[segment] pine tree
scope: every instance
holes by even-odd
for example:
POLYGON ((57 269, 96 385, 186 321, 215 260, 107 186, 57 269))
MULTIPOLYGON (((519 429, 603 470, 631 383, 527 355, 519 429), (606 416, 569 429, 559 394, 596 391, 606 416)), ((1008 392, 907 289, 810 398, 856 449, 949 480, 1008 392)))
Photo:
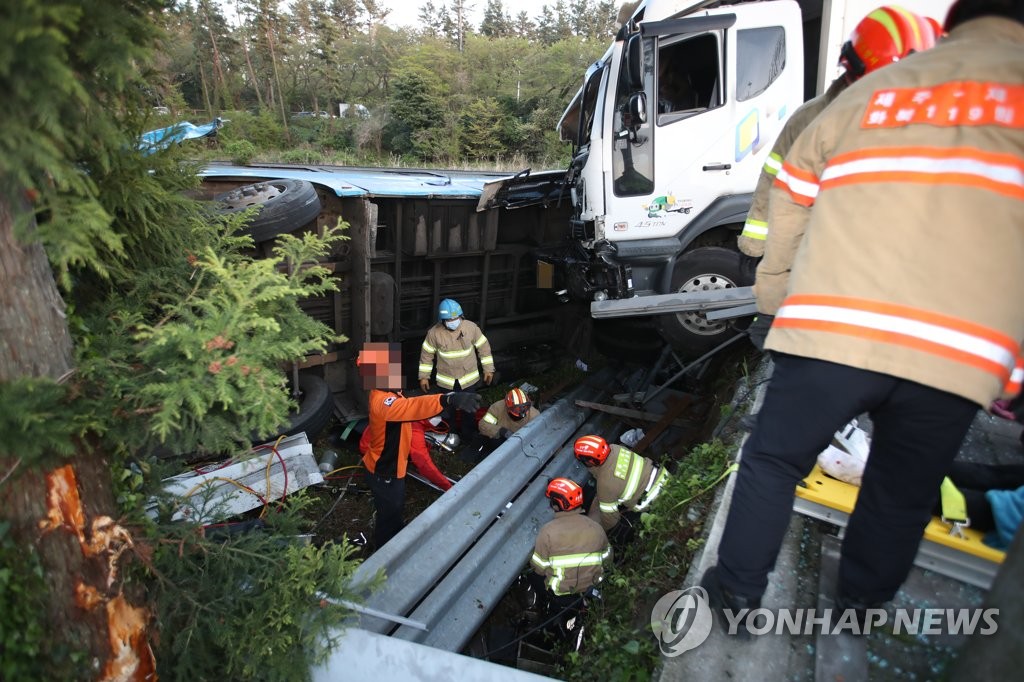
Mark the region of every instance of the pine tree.
POLYGON ((512 24, 511 19, 504 9, 502 0, 488 0, 480 27, 479 32, 483 35, 490 37, 506 37, 512 35, 512 24))
MULTIPOLYGON (((0 329, 0 514, 0 623, 3 677, 7 680, 106 678, 147 680, 158 664, 163 679, 176 679, 175 656, 153 657, 150 616, 160 631, 158 650, 208 664, 190 671, 190 679, 246 677, 246 664, 280 679, 306 674, 301 651, 317 652, 323 627, 339 622, 344 613, 309 610, 310 619, 286 620, 311 604, 317 588, 339 593, 353 567, 343 547, 282 547, 282 557, 269 561, 244 549, 250 538, 217 547, 194 526, 179 526, 174 550, 142 507, 160 479, 147 477, 153 450, 234 452, 250 433, 282 423, 289 405, 278 364, 323 347, 334 335, 299 310, 298 298, 331 288, 325 269, 315 266, 340 235, 283 242, 277 258, 292 264, 289 275, 278 270, 273 260, 255 261, 244 254, 248 240, 234 235, 239 223, 222 225, 183 192, 196 187, 196 169, 173 148, 149 156, 136 148, 150 109, 149 71, 165 17, 163 0, 94 0, 88 8, 58 0, 13 0, 0 6, 0 121, 0 329), (290 658, 275 661, 265 639, 241 623, 225 629, 227 611, 202 595, 238 590, 238 577, 259 574, 267 587, 250 590, 285 613, 268 624, 249 617, 255 628, 281 636, 290 658), (214 587, 204 581, 218 569, 234 565, 234 579, 214 587), (196 559, 206 567, 176 578, 169 570, 196 559), (212 636, 177 639, 187 629, 212 636), (304 570, 303 589, 290 578, 304 570)), ((273 519, 285 527, 295 516, 286 510, 273 519)))

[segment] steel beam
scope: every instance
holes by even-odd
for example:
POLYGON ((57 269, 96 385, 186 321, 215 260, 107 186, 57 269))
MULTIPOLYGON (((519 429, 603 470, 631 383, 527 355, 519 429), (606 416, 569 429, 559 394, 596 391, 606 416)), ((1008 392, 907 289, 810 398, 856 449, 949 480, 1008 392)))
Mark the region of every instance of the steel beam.
POLYGON ((601 319, 647 315, 655 315, 696 311, 708 311, 756 304, 753 287, 738 287, 688 293, 675 293, 591 302, 591 317, 601 319))

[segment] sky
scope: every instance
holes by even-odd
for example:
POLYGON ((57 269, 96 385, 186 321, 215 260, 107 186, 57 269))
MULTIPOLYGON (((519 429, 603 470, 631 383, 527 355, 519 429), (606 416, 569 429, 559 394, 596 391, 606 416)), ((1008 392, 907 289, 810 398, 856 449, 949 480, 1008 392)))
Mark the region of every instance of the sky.
MULTIPOLYGON (((393 25, 412 25, 416 23, 420 8, 424 4, 424 0, 384 0, 383 4, 391 9, 387 22, 393 25)), ((525 10, 531 19, 538 15, 544 5, 553 6, 556 0, 503 0, 502 4, 505 11, 514 18, 521 11, 525 10)), ((484 11, 488 3, 487 0, 467 0, 467 6, 472 5, 469 16, 469 22, 477 28, 482 20, 484 11)), ((435 7, 444 4, 449 7, 453 4, 448 0, 434 0, 435 7)))

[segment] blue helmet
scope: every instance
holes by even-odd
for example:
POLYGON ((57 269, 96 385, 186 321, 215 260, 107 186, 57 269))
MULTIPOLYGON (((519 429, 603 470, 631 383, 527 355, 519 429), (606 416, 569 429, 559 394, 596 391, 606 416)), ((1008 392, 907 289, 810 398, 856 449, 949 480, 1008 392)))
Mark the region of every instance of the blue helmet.
POLYGON ((439 319, 442 321, 455 319, 463 316, 463 311, 459 303, 451 299, 443 299, 439 306, 439 319))

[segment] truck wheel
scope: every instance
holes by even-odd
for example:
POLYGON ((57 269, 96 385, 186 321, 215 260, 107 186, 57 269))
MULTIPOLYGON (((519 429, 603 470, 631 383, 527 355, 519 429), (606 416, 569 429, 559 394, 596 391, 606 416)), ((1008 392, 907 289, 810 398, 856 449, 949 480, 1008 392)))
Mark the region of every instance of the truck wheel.
MULTIPOLYGON (((701 247, 684 254, 676 262, 672 279, 672 292, 685 293, 748 286, 754 282, 748 267, 744 268, 741 254, 730 249, 718 247, 701 247)), ((658 316, 658 327, 661 334, 677 351, 692 356, 703 354, 738 333, 734 324, 735 320, 717 321, 708 321, 703 312, 687 312, 658 316)))
POLYGON ((310 374, 299 374, 299 387, 298 408, 288 414, 287 422, 272 433, 258 438, 255 434, 250 438, 255 442, 267 442, 281 435, 290 436, 304 431, 311 442, 321 433, 331 420, 334 408, 333 397, 329 386, 323 378, 310 374))
POLYGON ((219 205, 218 214, 234 214, 254 206, 262 206, 260 210, 247 224, 245 231, 258 243, 270 240, 282 233, 290 232, 315 220, 321 209, 321 203, 313 185, 307 181, 288 179, 276 179, 243 186, 215 196, 211 200, 219 205))

